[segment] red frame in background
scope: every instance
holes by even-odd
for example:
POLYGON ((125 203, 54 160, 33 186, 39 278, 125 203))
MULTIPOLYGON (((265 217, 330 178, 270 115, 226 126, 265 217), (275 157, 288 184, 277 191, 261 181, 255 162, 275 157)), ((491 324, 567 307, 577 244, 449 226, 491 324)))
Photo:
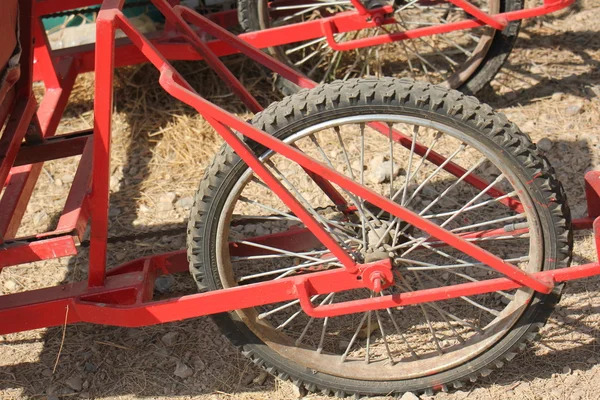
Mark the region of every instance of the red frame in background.
MULTIPOLYGON (((68 322, 91 322, 125 326, 143 326, 299 298, 303 309, 311 316, 322 317, 438 300, 526 286, 548 294, 556 281, 575 279, 600 273, 600 265, 594 264, 535 274, 526 273, 457 236, 341 175, 201 98, 168 63, 168 58, 205 59, 254 111, 260 110, 260 106, 219 60, 221 55, 241 52, 302 87, 314 87, 314 83, 253 47, 268 47, 277 45, 286 32, 297 41, 344 32, 390 23, 386 8, 342 13, 320 21, 304 23, 236 37, 208 19, 186 8, 169 4, 166 0, 152 0, 166 17, 171 37, 176 31, 175 39, 156 38, 151 41, 137 31, 121 13, 124 0, 105 0, 98 18, 97 27, 96 64, 90 67, 90 52, 80 48, 57 52, 50 51, 47 41, 36 49, 39 73, 48 87, 48 103, 56 108, 37 114, 44 135, 41 141, 29 140, 13 158, 11 174, 17 161, 26 169, 26 183, 35 177, 35 164, 25 164, 29 161, 40 162, 68 155, 83 153, 82 162, 63 215, 65 219, 59 228, 72 229, 65 235, 58 229, 47 236, 39 235, 26 244, 0 248, 0 268, 31 258, 46 259, 48 252, 55 254, 58 249, 65 249, 60 255, 72 254, 92 208, 89 281, 0 297, 0 321, 10 321, 0 326, 1 333, 63 324, 67 307, 68 322), (113 73, 116 66, 147 59, 161 71, 160 84, 172 95, 197 109, 217 131, 305 224, 312 235, 336 255, 345 268, 161 301, 152 301, 154 278, 159 275, 187 270, 187 262, 182 252, 141 259, 107 272, 106 261, 113 73), (314 308, 309 299, 312 295, 365 287, 378 290, 393 282, 390 262, 386 260, 364 265, 357 264, 259 161, 232 129, 270 148, 297 163, 322 182, 332 182, 501 272, 508 277, 314 308), (92 68, 96 73, 95 120, 94 130, 60 138, 62 142, 50 139, 62 114, 76 75, 92 68), (61 149, 58 157, 40 157, 40 149, 61 149), (116 43, 114 36, 117 26, 130 38, 116 43), (217 38, 208 44, 202 41, 197 32, 205 32, 217 38), (93 180, 90 174, 90 160, 93 154, 93 180), (91 181, 91 196, 85 196, 91 181)), ((510 20, 545 13, 570 4, 572 0, 545 2, 543 7, 492 16, 481 14, 481 10, 467 9, 476 19, 402 33, 405 37, 385 35, 370 38, 375 42, 355 41, 343 44, 355 48, 396 40, 468 28, 486 23, 503 24, 510 20)), ((412 141, 400 132, 394 132, 394 136, 402 145, 411 145, 412 141)), ((33 19, 35 33, 44 37, 39 20, 33 19)), ((486 184, 475 176, 468 176, 475 187, 486 184)), ((596 213, 578 224, 589 227, 596 213)), ((590 189, 591 203, 598 202, 598 193, 590 189)), ((447 164, 447 169, 462 174, 459 166, 447 164)), ((517 209, 521 204, 506 204, 517 209)), ((86 1, 68 1, 69 5, 86 1)), ((453 0, 459 7, 463 0, 453 0)))

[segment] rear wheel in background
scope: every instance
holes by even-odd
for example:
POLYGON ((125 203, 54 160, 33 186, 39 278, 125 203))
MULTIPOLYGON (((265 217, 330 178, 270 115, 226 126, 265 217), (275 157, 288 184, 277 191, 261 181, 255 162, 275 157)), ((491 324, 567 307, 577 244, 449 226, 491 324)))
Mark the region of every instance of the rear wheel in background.
MULTIPOLYGON (((294 43, 269 49, 272 55, 295 68, 317 82, 321 83, 367 76, 408 77, 461 90, 467 93, 476 93, 492 80, 508 57, 517 38, 520 21, 513 21, 502 32, 487 26, 475 29, 458 31, 345 52, 333 51, 324 37, 305 42, 294 43)), ((247 31, 255 31, 317 19, 354 9, 350 2, 332 0, 320 1, 274 0, 238 0, 238 16, 242 28, 247 31)), ((380 1, 362 2, 371 7, 395 2, 397 25, 386 25, 386 30, 391 33, 438 25, 470 18, 463 10, 446 1, 410 1, 394 2, 380 1)), ((523 7, 522 0, 476 0, 472 3, 490 14, 517 10, 523 7)), ((344 41, 386 33, 380 28, 337 35, 337 41, 344 41)), ((289 94, 296 89, 290 82, 284 82, 284 93, 289 94)))
MULTIPOLYGON (((253 124, 362 184, 530 273, 569 266, 572 245, 569 211, 563 190, 547 161, 517 127, 472 98, 428 84, 390 78, 349 80, 305 90, 274 104, 254 118, 253 124), (376 122, 424 146, 403 145, 386 132, 374 128, 376 122), (452 161, 463 173, 451 173, 443 167, 452 161), (445 165, 431 157, 434 151, 449 160, 445 165), (474 174, 487 184, 475 184, 467 177, 474 174)), ((221 330, 243 353, 269 372, 312 391, 339 395, 379 395, 458 388, 512 359, 541 329, 560 294, 541 295, 524 288, 424 304, 321 319, 309 318, 295 301, 239 310, 214 317, 221 330)), ((191 272, 201 290, 215 290, 339 268, 339 261, 307 231, 303 224, 234 152, 225 146, 208 169, 198 191, 188 227, 188 254, 191 272)), ((392 259, 395 284, 384 295, 484 280, 501 276, 490 268, 338 187, 341 194, 357 211, 350 213, 339 212, 327 195, 295 164, 254 144, 254 150, 273 173, 359 263, 381 254, 392 259)), ((312 297, 314 305, 327 305, 379 295, 364 289, 312 297)))

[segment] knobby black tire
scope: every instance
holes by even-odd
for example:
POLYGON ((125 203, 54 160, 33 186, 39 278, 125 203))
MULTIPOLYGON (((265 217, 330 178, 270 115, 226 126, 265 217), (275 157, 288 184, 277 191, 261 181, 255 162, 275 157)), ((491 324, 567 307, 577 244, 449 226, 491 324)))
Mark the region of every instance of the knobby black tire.
MULTIPOLYGON (((255 126, 281 139, 309 125, 318 123, 344 113, 393 113, 423 117, 444 122, 472 135, 503 156, 503 161, 517 169, 536 205, 543 232, 544 270, 567 267, 570 263, 572 250, 572 237, 570 213, 564 191, 547 160, 525 134, 501 114, 493 112, 491 108, 457 91, 406 79, 358 79, 322 85, 311 90, 304 90, 277 103, 272 104, 251 121, 255 126)), ((248 357, 257 365, 284 380, 288 379, 309 391, 340 396, 400 394, 409 391, 419 393, 460 388, 510 361, 531 342, 535 340, 561 294, 562 285, 549 295, 536 294, 527 308, 513 327, 486 351, 463 364, 431 376, 397 381, 364 381, 348 379, 317 372, 292 362, 271 349, 250 331, 234 313, 221 314, 214 317, 222 332, 248 357)), ((208 168, 197 192, 188 227, 188 255, 191 273, 201 291, 222 289, 217 269, 215 242, 219 216, 232 187, 246 169, 246 164, 226 145, 216 156, 208 168)), ((254 143, 252 147, 258 155, 266 150, 254 143)))

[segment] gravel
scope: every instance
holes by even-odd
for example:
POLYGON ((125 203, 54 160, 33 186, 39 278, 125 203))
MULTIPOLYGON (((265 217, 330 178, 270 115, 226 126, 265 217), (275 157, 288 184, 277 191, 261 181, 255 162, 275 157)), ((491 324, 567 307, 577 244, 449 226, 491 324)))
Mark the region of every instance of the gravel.
POLYGON ((78 392, 82 390, 83 386, 83 382, 81 378, 77 376, 73 376, 65 381, 65 384, 73 390, 78 392))
POLYGON ((176 344, 179 338, 180 334, 180 333, 176 331, 173 331, 166 334, 161 337, 161 341, 165 346, 170 347, 176 344))
POLYGON ((546 138, 541 138, 537 143, 537 145, 538 149, 544 152, 547 152, 551 150, 553 145, 552 141, 550 139, 546 138))
POLYGON ((178 377, 184 379, 192 376, 194 373, 193 369, 192 369, 182 362, 178 361, 175 369, 173 374, 178 377))
POLYGON ((400 396, 400 400, 419 400, 419 397, 414 394, 411 392, 406 392, 406 394, 405 392, 401 398, 400 396))

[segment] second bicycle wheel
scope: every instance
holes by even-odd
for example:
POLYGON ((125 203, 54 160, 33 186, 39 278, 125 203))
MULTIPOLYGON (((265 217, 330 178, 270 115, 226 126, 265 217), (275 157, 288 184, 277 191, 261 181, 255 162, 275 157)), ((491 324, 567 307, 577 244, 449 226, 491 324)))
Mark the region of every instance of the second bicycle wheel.
MULTIPOLYGON (((265 109, 252 123, 321 162, 530 273, 569 265, 572 243, 569 212, 565 196, 548 163, 525 136, 503 116, 459 93, 427 84, 389 78, 352 80, 305 90, 265 109)), ((559 294, 543 295, 524 289, 489 293, 418 305, 319 319, 308 318, 296 301, 239 310, 214 317, 225 335, 257 364, 284 379, 290 379, 309 390, 344 395, 377 395, 458 387, 513 358, 543 325, 559 294)), ((196 197, 189 224, 188 237, 190 269, 201 290, 220 289, 340 268, 339 262, 243 161, 226 146, 207 170, 196 197)), ((501 275, 472 258, 334 185, 353 211, 334 206, 330 187, 320 186, 297 165, 254 144, 254 150, 268 168, 359 263, 389 257, 393 263, 395 285, 383 291, 384 295, 490 279, 501 275)), ((379 296, 367 289, 313 296, 315 306, 379 296)))
MULTIPOLYGON (((509 55, 516 40, 520 21, 513 21, 502 31, 497 31, 489 26, 465 31, 458 31, 346 52, 334 51, 329 47, 325 38, 291 44, 269 49, 274 56, 294 67, 315 81, 323 83, 339 79, 344 80, 368 75, 377 76, 409 77, 436 84, 440 84, 469 93, 475 93, 491 81, 509 55)), ((238 16, 243 29, 247 31, 254 31, 323 18, 337 13, 354 9, 349 1, 326 0, 320 1, 274 0, 238 0, 238 16)), ((386 32, 379 28, 337 35, 337 40, 342 41, 439 25, 470 18, 463 10, 446 1, 415 0, 411 1, 378 1, 363 1, 366 6, 371 8, 385 4, 394 4, 396 24, 386 26, 386 32)), ((522 9, 522 0, 477 0, 472 3, 491 14, 522 9)), ((284 82, 285 93, 291 92, 291 84, 284 82)))

